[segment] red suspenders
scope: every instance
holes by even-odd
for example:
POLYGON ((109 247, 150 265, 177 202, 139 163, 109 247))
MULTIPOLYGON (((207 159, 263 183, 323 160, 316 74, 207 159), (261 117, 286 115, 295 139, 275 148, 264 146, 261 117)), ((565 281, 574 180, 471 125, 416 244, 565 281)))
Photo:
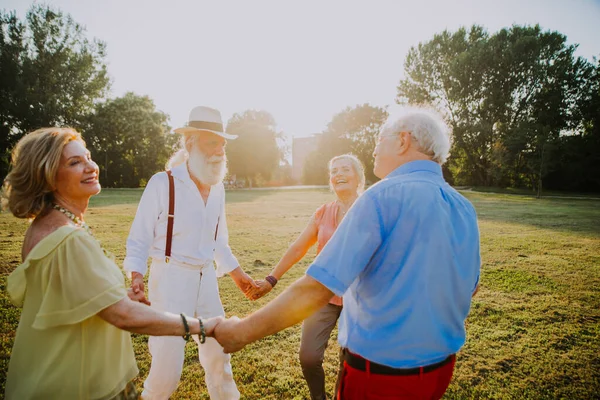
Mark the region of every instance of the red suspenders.
MULTIPOLYGON (((175 195, 174 188, 174 180, 170 169, 166 171, 169 181, 169 205, 167 227, 167 231, 165 253, 165 262, 169 263, 171 252, 174 218, 175 195)), ((220 217, 219 215, 217 222, 214 239, 216 244, 217 236, 219 227, 220 217)))
POLYGON ((169 182, 169 208, 168 212, 167 233, 166 239, 165 258, 165 262, 168 263, 171 255, 172 236, 173 232, 174 214, 174 205, 175 201, 174 194, 174 180, 171 171, 167 170, 166 172, 168 176, 169 182))

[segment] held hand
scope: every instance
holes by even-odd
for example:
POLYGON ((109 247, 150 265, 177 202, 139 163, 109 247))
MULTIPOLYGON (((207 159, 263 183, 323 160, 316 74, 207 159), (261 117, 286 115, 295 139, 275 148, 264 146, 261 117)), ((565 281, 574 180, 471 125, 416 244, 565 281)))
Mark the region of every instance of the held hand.
POLYGON ((236 285, 240 290, 248 299, 252 299, 252 294, 253 289, 257 289, 259 288, 256 282, 239 267, 230 273, 230 274, 236 285))
POLYGON ((213 334, 215 338, 223 348, 225 353, 232 353, 241 350, 246 344, 241 336, 243 332, 240 327, 241 320, 237 317, 232 317, 218 323, 214 329, 213 334))
POLYGON ((262 297, 268 293, 273 289, 273 287, 268 281, 264 280, 259 280, 261 281, 257 281, 258 289, 255 289, 251 291, 250 296, 251 294, 253 300, 256 300, 262 297))
POLYGON ((144 292, 138 292, 136 295, 133 290, 134 289, 130 288, 127 290, 127 294, 130 300, 142 303, 147 305, 151 305, 150 301, 146 298, 144 292))
POLYGON ((214 331, 217 325, 222 322, 225 321, 225 317, 217 316, 219 317, 215 317, 206 319, 203 318, 202 320, 205 331, 205 335, 208 337, 213 337, 214 335, 214 331))
POLYGON ((137 272, 132 272, 132 277, 131 290, 133 293, 133 297, 128 294, 130 298, 135 301, 138 301, 145 304, 150 305, 150 301, 146 298, 145 293, 144 282, 142 273, 137 272))

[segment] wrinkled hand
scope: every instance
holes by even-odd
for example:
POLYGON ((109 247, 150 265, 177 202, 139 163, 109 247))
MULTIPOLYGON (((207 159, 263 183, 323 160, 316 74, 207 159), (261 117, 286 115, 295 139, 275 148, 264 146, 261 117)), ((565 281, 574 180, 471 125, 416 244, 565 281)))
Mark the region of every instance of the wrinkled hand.
POLYGON ((212 332, 214 337, 223 348, 225 353, 232 353, 241 350, 246 344, 243 338, 241 337, 244 333, 240 326, 241 320, 236 316, 223 320, 218 323, 212 332))
POLYGON ((226 320, 225 319, 225 318, 221 316, 217 316, 219 317, 208 318, 206 319, 202 318, 202 322, 205 330, 205 335, 208 337, 213 337, 215 328, 218 324, 226 320))
POLYGON ((127 290, 127 294, 130 300, 148 305, 151 305, 150 302, 145 296, 144 292, 138 292, 136 295, 131 287, 127 290))
POLYGON ((132 279, 131 288, 129 292, 128 290, 128 295, 130 299, 136 301, 149 305, 152 303, 146 298, 144 284, 143 275, 138 272, 132 272, 132 279))
POLYGON ((232 271, 231 276, 234 281, 236 285, 240 290, 248 299, 253 300, 252 297, 253 289, 258 289, 257 283, 239 267, 236 270, 232 271))
POLYGON ((262 297, 268 293, 273 289, 273 287, 268 281, 264 280, 259 280, 261 281, 256 281, 258 288, 253 289, 250 293, 252 300, 256 300, 262 297))

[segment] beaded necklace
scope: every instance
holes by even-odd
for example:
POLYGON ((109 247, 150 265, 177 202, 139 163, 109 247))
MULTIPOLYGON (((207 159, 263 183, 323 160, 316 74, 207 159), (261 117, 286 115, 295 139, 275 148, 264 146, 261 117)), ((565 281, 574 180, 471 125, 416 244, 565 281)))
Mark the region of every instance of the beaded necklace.
MULTIPOLYGON (((76 216, 70 211, 62 207, 55 203, 52 206, 54 209, 62 213, 66 216, 77 226, 82 228, 93 238, 100 244, 100 242, 95 238, 89 225, 82 220, 76 216)), ((107 257, 112 259, 114 258, 113 254, 106 250, 100 245, 103 252, 107 257)))
POLYGON ((70 211, 62 207, 55 203, 51 206, 56 210, 57 210, 62 213, 66 216, 77 226, 83 228, 86 232, 92 236, 93 236, 91 229, 87 223, 80 219, 76 216, 70 211))

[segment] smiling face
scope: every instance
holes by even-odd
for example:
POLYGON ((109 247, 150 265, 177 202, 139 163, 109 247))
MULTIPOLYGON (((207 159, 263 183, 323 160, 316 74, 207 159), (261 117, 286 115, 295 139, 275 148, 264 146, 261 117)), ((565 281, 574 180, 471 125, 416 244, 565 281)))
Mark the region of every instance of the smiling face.
POLYGON ((357 193, 358 191, 359 179, 351 161, 346 158, 341 158, 334 161, 331 165, 329 173, 330 175, 330 185, 338 196, 344 192, 348 192, 357 193))
POLYGON ((73 140, 64 146, 62 153, 59 167, 57 172, 54 193, 58 197, 73 201, 86 200, 92 196, 99 193, 101 189, 98 179, 99 175, 98 165, 91 158, 90 153, 82 142, 78 140, 73 140))

